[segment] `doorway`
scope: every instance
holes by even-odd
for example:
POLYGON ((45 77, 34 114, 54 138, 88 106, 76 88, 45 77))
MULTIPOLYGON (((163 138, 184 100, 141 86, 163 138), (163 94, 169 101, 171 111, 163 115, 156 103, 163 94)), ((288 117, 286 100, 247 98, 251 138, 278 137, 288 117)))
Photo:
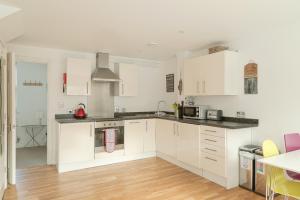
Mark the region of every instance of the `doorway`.
POLYGON ((16 169, 21 169, 35 166, 46 165, 47 163, 47 64, 34 63, 28 62, 17 62, 16 65, 16 116, 16 169))

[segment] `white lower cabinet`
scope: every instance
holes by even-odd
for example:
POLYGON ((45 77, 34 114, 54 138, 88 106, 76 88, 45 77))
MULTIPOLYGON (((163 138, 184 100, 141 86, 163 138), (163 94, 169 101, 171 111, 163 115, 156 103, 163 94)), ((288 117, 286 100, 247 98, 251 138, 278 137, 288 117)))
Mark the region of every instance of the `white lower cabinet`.
POLYGON ((177 159, 182 162, 191 166, 197 167, 198 169, 199 165, 199 135, 200 127, 197 125, 190 124, 184 123, 177 123, 177 137, 178 135, 177 142, 177 159))
POLYGON ((200 159, 199 166, 202 168, 204 177, 225 187, 228 189, 235 187, 239 185, 239 147, 251 143, 251 129, 248 128, 244 129, 228 129, 206 126, 201 126, 200 131, 200 159))
POLYGON ((58 172, 68 171, 130 160, 144 158, 158 155, 158 156, 208 179, 229 189, 238 186, 239 182, 239 147, 251 143, 251 128, 237 129, 229 129, 183 123, 172 120, 160 119, 140 119, 136 120, 126 120, 124 130, 124 147, 125 155, 121 155, 116 159, 107 158, 99 159, 94 159, 94 122, 68 123, 58 124, 58 172))
POLYGON ((140 120, 127 120, 125 121, 124 136, 124 143, 125 155, 135 155, 144 153, 149 152, 154 152, 156 148, 155 147, 155 119, 142 119, 140 120))
POLYGON ((124 134, 124 143, 125 155, 132 155, 139 154, 143 153, 143 144, 144 140, 143 137, 146 127, 146 121, 144 120, 127 120, 129 121, 125 121, 124 134))
POLYGON ((75 163, 89 161, 94 160, 94 122, 89 122, 87 123, 73 123, 59 124, 58 141, 58 163, 60 164, 71 163, 75 163))
POLYGON ((239 159, 238 150, 240 146, 251 143, 251 128, 241 129, 229 129, 183 123, 167 120, 157 119, 156 124, 156 140, 158 156, 182 167, 198 174, 214 182, 223 186, 228 189, 238 186, 239 182, 239 159))
POLYGON ((177 121, 164 120, 158 119, 156 123, 156 137, 157 151, 162 153, 168 156, 170 156, 183 163, 194 167, 198 168, 199 164, 199 126, 197 125, 175 122, 177 121))
POLYGON ((176 158, 177 152, 176 148, 177 144, 176 128, 177 122, 176 122, 169 120, 157 119, 156 122, 156 149, 157 151, 172 157, 176 158))
POLYGON ((156 138, 155 131, 156 130, 155 123, 155 119, 146 119, 146 129, 143 135, 143 137, 144 149, 143 147, 144 152, 154 152, 156 151, 156 147, 155 136, 156 138))

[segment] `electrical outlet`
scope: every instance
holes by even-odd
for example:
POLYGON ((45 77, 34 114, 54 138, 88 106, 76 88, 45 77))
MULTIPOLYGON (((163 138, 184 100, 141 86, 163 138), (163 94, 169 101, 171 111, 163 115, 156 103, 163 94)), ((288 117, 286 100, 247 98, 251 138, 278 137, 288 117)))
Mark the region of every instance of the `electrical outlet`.
POLYGON ((243 111, 239 111, 235 114, 237 114, 237 118, 245 118, 245 112, 243 111))

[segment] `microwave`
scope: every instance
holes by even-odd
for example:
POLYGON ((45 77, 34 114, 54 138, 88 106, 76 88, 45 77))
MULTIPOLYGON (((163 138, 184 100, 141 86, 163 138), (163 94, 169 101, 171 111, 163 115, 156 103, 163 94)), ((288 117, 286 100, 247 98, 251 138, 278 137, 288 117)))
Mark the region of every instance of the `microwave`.
POLYGON ((207 111, 209 107, 205 105, 200 105, 196 106, 184 106, 183 109, 183 118, 192 119, 206 119, 206 117, 207 111))

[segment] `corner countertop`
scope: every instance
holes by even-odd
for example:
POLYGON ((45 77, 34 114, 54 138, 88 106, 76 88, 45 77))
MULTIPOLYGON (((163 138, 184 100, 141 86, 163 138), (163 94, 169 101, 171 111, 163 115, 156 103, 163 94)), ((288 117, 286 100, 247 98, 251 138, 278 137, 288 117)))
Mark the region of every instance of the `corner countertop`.
POLYGON ((256 119, 245 119, 229 117, 223 117, 222 121, 205 120, 183 119, 179 119, 174 116, 170 114, 168 114, 164 116, 160 116, 154 115, 154 112, 138 112, 134 113, 115 113, 115 117, 110 118, 96 117, 98 116, 92 117, 88 117, 84 119, 77 119, 72 116, 74 115, 66 114, 61 114, 55 115, 55 118, 58 123, 62 124, 69 123, 92 122, 113 121, 126 120, 149 119, 162 119, 175 121, 179 122, 184 123, 199 125, 211 126, 216 127, 232 129, 238 129, 247 128, 258 127, 259 121, 256 119))

